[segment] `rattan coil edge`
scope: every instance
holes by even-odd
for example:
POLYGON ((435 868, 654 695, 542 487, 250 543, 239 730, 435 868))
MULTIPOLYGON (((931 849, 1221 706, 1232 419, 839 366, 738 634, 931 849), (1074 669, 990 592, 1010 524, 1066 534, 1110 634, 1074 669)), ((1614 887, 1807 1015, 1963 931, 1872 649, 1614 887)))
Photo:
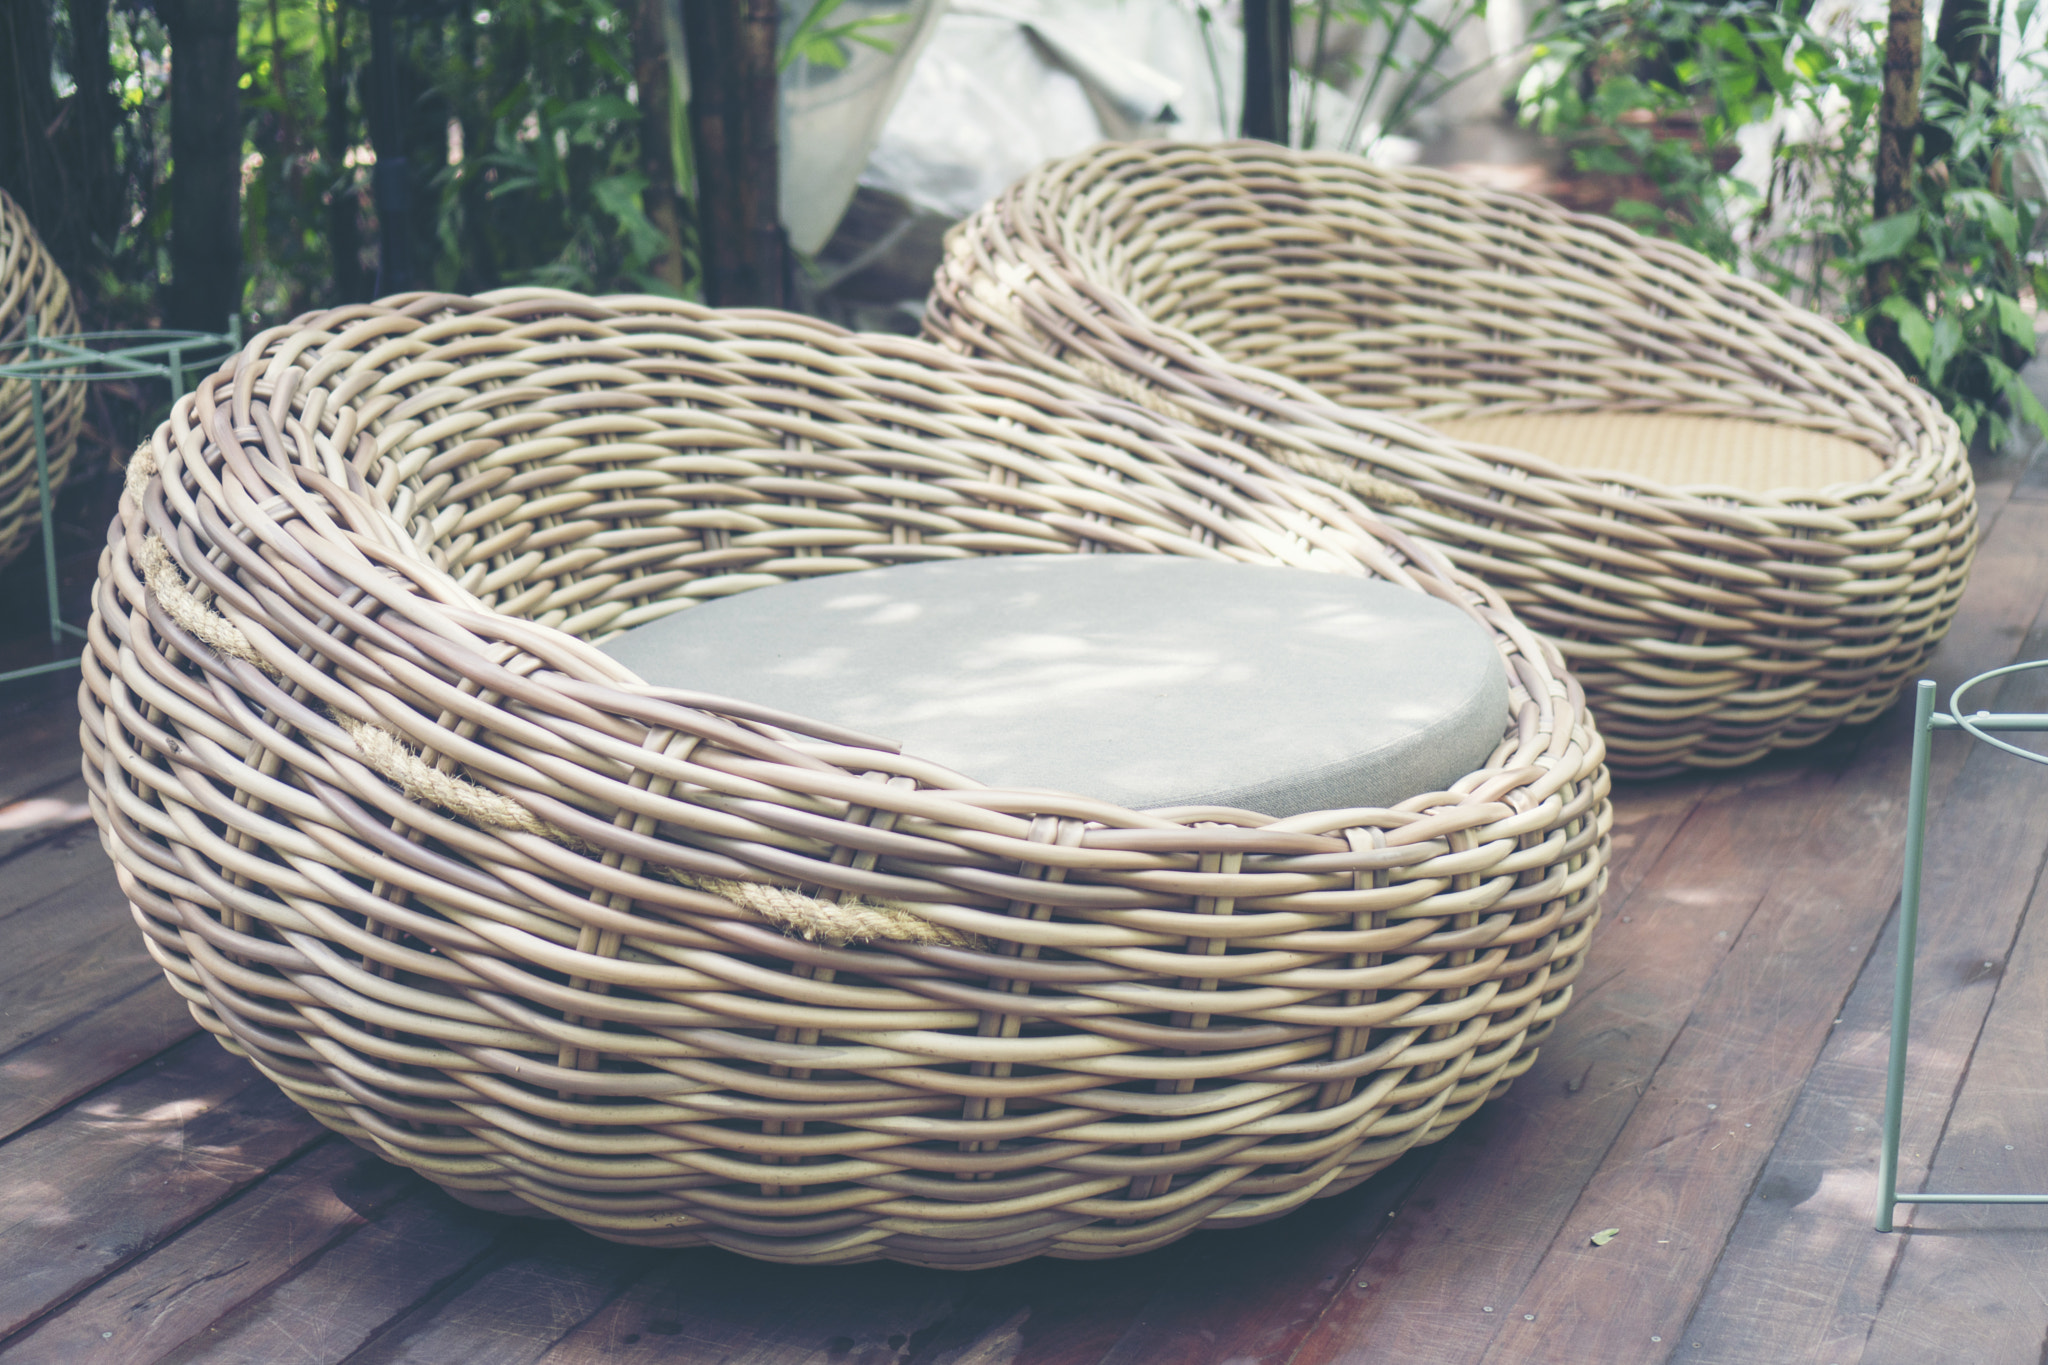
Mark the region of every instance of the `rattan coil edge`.
MULTIPOLYGON (((31 318, 38 336, 68 336, 80 332, 80 322, 68 283, 18 203, 0 190, 0 358, 12 364, 28 357, 20 344, 27 340, 31 318)), ((31 385, 26 379, 0 379, 0 567, 14 560, 39 532, 40 515, 31 385)), ((69 472, 85 407, 85 384, 71 381, 43 383, 44 418, 51 487, 60 488, 69 472)))
POLYGON ((1597 918, 1612 824, 1601 739, 1558 657, 1485 587, 1334 488, 1229 441, 1028 373, 784 315, 511 290, 479 299, 416 295, 306 317, 260 336, 174 408, 133 471, 102 560, 80 697, 92 809, 147 946, 201 1024, 330 1128, 484 1206, 559 1215, 605 1238, 814 1264, 884 1258, 948 1267, 1137 1253, 1197 1230, 1251 1224, 1354 1185, 1417 1144, 1438 1140, 1526 1069, 1569 998, 1597 918), (1396 807, 1273 819, 1227 811, 1128 812, 1078 794, 993 791, 870 739, 747 704, 645 685, 585 642, 724 591, 918 558, 1016 552, 1178 553, 1377 575, 1461 606, 1495 635, 1511 680, 1514 721, 1488 768, 1396 807), (933 943, 884 925, 833 944, 766 916, 734 883, 777 889, 826 908, 876 904, 961 936, 933 943))
POLYGON ((1439 172, 1374 168, 1356 157, 1244 144, 1111 144, 1041 168, 954 230, 925 315, 927 333, 954 349, 1036 367, 1253 442, 1284 463, 1343 481, 1397 525, 1438 542, 1454 562, 1494 585, 1524 619, 1557 642, 1598 713, 1619 776, 1734 766, 1877 716, 1944 634, 1959 602, 1977 540, 1973 479, 1954 423, 1888 361, 1834 326, 1688 250, 1526 195, 1483 190, 1439 172), (1667 487, 1642 478, 1568 470, 1521 451, 1461 444, 1427 429, 1432 419, 1599 411, 1751 418, 1858 441, 1887 462, 1877 479, 1789 494, 1667 487))

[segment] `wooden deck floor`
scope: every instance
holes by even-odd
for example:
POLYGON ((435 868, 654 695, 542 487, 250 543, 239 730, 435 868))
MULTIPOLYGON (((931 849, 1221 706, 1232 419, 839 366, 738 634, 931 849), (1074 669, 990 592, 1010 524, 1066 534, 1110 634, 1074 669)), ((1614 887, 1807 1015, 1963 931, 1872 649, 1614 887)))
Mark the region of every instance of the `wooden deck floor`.
MULTIPOLYGON (((1248 1232, 1201 1235, 1153 1255, 1108 1264, 1041 1262, 971 1275, 876 1265, 822 1271, 762 1266, 716 1251, 646 1253, 543 1224, 478 1214, 328 1134, 193 1026, 144 953, 84 811, 69 681, 0 688, 0 1362, 686 1362, 690 1365, 1252 1365, 1687 1362, 1842 1365, 2043 1359, 2048 1209, 1921 1209, 1900 1236, 1870 1231, 1907 753, 1901 713, 1809 752, 1736 774, 1622 788, 1608 914, 1578 998, 1531 1073, 1463 1129, 1349 1194, 1248 1232)), ((2048 846, 2048 774, 1948 735, 1937 740, 1926 931, 1904 1162, 1907 1186, 2048 1188, 2048 913, 2028 915, 2048 846)), ((1980 468, 1988 535, 1962 615, 1932 670, 1945 687, 1984 668, 2048 651, 2048 463, 2009 456, 1980 468)), ((2015 683, 1992 705, 2048 710, 2048 683, 2015 683)))

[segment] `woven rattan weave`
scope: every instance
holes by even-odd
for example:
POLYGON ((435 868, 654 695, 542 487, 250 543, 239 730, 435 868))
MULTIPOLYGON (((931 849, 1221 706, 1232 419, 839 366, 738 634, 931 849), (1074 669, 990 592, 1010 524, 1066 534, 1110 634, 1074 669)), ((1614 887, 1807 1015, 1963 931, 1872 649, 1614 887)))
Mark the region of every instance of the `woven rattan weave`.
POLYGON ((789 315, 527 291, 473 299, 418 295, 311 316, 264 334, 181 403, 136 459, 102 565, 81 699, 93 809, 150 950, 203 1024, 332 1128, 486 1206, 552 1213, 613 1239, 671 1246, 713 1243, 768 1260, 986 1266, 1031 1256, 1110 1257, 1266 1217, 1355 1184, 1415 1144, 1437 1140, 1527 1067, 1579 974, 1605 876, 1610 815, 1601 741, 1556 655, 1489 591, 1331 486, 1123 403, 900 338, 858 337, 789 315), (1125 811, 1079 793, 994 790, 864 738, 746 704, 645 685, 588 642, 706 598, 812 575, 919 559, 1019 552, 1180 553, 1375 575, 1462 606, 1494 634, 1511 680, 1513 721, 1487 768, 1393 807, 1272 818, 1223 809, 1125 811))
POLYGON ((926 314, 928 330, 954 348, 1036 366, 1253 441, 1282 462, 1342 480, 1396 523, 1437 540, 1455 562, 1494 585, 1525 620, 1557 641, 1600 717, 1617 773, 1649 776, 1688 766, 1733 766, 1879 714, 1948 627, 1977 539, 1973 484, 1955 425, 1891 364, 1832 325, 1687 250, 1528 196, 1481 190, 1438 172, 1379 170, 1354 157, 1246 145, 1114 144, 1041 168, 955 231, 926 314), (1812 489, 1669 486, 1642 472, 1571 470, 1523 450, 1461 444, 1408 422, 1569 413, 1650 413, 1726 419, 1730 443, 1763 422, 1859 443, 1884 462, 1874 477, 1812 489))
MULTIPOLYGON (((0 190, 0 360, 24 360, 31 319, 39 336, 73 335, 81 328, 68 283, 17 203, 0 190)), ((25 379, 0 379, 0 566, 11 562, 32 540, 41 524, 31 386, 25 379)), ((68 473, 85 404, 85 385, 75 382, 53 382, 42 384, 50 483, 59 487, 68 473)))

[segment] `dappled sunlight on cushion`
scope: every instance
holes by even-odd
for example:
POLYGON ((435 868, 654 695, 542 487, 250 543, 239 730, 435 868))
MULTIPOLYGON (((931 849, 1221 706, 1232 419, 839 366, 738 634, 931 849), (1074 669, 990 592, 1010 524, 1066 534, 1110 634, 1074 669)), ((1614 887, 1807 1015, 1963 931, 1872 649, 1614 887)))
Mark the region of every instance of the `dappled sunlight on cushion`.
POLYGON ((1485 763, 1508 723, 1505 673, 1487 630, 1453 606, 1381 581, 1258 565, 1133 555, 995 557, 904 566, 760 590, 680 612, 614 639, 605 648, 654 683, 747 698, 903 742, 907 750, 988 785, 1067 790, 1138 808, 1212 804, 1283 816, 1314 810, 1391 804, 1417 792, 1442 789, 1485 763))

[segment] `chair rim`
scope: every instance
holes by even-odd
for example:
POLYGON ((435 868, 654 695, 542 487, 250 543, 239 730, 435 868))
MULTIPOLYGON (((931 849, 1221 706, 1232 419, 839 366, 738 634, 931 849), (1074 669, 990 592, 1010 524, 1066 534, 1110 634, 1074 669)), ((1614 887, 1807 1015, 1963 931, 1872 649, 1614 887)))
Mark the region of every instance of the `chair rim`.
MULTIPOLYGON (((1062 229, 1071 205, 1092 206, 1118 171, 1137 164, 1156 176, 1177 165, 1245 167, 1267 163, 1290 172, 1312 169, 1404 189, 1535 223, 1578 244, 1669 270, 1697 290, 1689 304, 1721 309, 1727 322, 1748 321, 1713 295, 1733 296, 1768 312, 1774 322, 1824 344, 1886 398, 1894 440, 1880 450, 1871 431, 1860 440, 1885 462, 1873 478, 1800 490, 1796 498, 1730 488, 1677 485, 1620 470, 1580 470, 1522 451, 1510 461, 1561 485, 1586 490, 1619 483, 1661 503, 1733 505, 1757 515, 1880 497, 1950 461, 1961 442, 1953 421, 1886 356, 1854 340, 1835 323, 1723 268, 1691 247, 1642 235, 1610 219, 1566 209, 1538 196, 1480 186, 1433 167, 1377 167, 1349 154, 1243 140, 1210 145, 1158 139, 1103 144, 1039 166, 949 233, 949 258, 935 281, 924 332, 942 344, 981 341, 984 354, 1047 368, 1036 347, 1004 337, 1001 322, 970 290, 978 278, 1029 275, 1035 297, 1024 306, 1060 341, 1121 369, 1146 368, 1145 378, 1171 393, 1202 395, 1308 429, 1344 428, 1400 446, 1420 442, 1433 458, 1479 467, 1507 448, 1448 438, 1430 429, 1429 418, 1405 410, 1350 407, 1317 393, 1284 373, 1224 356, 1200 335, 1153 316, 1085 265, 1062 229), (1006 259, 965 261, 997 239, 1006 259), (1906 423, 1933 440, 1914 440, 1906 423)), ((1500 403, 1460 409, 1458 417, 1527 412, 1616 411, 1612 405, 1542 409, 1500 403)), ((1100 374, 1068 371, 1068 382, 1101 385, 1100 374)), ((1759 410, 1750 420, 1781 421, 1785 414, 1759 410)))
MULTIPOLYGON (((150 951, 201 1022, 328 1126, 485 1207, 551 1213, 613 1240, 669 1246, 710 1242, 761 1259, 817 1263, 881 1257, 954 1267, 1142 1252, 1202 1226, 1243 1226, 1356 1184, 1418 1143, 1440 1139, 1525 1068, 1570 996, 1600 910, 1612 813, 1600 736, 1556 654, 1487 589, 1329 486, 1090 390, 783 315, 523 290, 470 300, 427 294, 315 315, 262 335, 179 403, 132 468, 102 561, 80 696, 90 802, 150 951), (850 733, 638 681, 591 645, 542 619, 563 610, 504 573, 485 511, 512 478, 551 497, 545 443, 592 413, 631 428, 628 346, 550 339, 548 310, 599 333, 619 316, 663 319, 720 359, 723 402, 692 408, 683 449, 741 424, 815 435, 820 411, 849 424, 831 451, 766 440, 729 447, 789 460, 883 449, 881 426, 913 457, 950 471, 918 431, 950 422, 959 460, 1047 469, 1000 490, 1023 501, 1063 469, 1099 511, 1121 469, 1133 488, 1127 523, 1212 475, 1247 539, 1263 506, 1357 526, 1394 578, 1477 612, 1509 659, 1515 723, 1486 770, 1400 806, 1235 823, 1228 811, 1129 812, 1075 795, 970 787, 850 733), (936 1217, 816 1216, 801 1200, 843 1181, 863 1200, 944 1200, 936 1217), (1109 1175, 1050 1166, 1037 1147, 1044 1113, 1098 1143, 1109 1175), (501 338, 552 354, 554 387, 505 359, 501 338), (970 1215, 962 1189, 1024 1203, 999 1217, 970 1215), (1262 975, 1315 965, 1343 979, 1265 985, 1262 975), (881 1126, 901 1115, 946 1125, 930 1139, 881 1126), (775 390, 773 367, 807 360, 806 385, 775 390), (1156 1123, 1194 1125, 1152 1156, 1156 1123), (1181 991, 1204 973, 1223 994, 1181 991), (776 1163, 787 1149, 828 1167, 776 1163)), ((1060 534, 1106 547, 1135 532, 1069 518, 1060 534)))
MULTIPOLYGON (((1471 186, 1439 171, 1373 168, 1358 157, 1249 143, 1205 145, 1157 141, 1104 145, 1040 167, 953 230, 925 312, 925 334, 954 349, 1025 365, 1233 435, 1289 464, 1347 484, 1365 501, 1497 586, 1533 626, 1558 641, 1595 700, 1618 774, 1644 777, 1751 762, 1773 748, 1799 747, 1882 712, 1952 620, 1979 536, 1972 474, 1955 423, 1888 361, 1825 321, 1687 250, 1514 193, 1471 186), (1292 376, 1222 351, 1163 309, 1159 318, 1108 265, 1116 252, 1147 252, 1151 270, 1225 297, 1223 266, 1192 251, 1205 240, 1187 220, 1213 180, 1233 233, 1276 196, 1288 205, 1271 237, 1336 238, 1351 220, 1320 206, 1347 193, 1385 220, 1410 199, 1434 197, 1548 231, 1574 249, 1623 260, 1596 394, 1557 388, 1564 398, 1494 403, 1477 379, 1408 378, 1405 357, 1383 350, 1395 407, 1352 407, 1292 376), (1531 453, 1459 440, 1429 428, 1430 417, 1652 408, 1698 416, 1739 416, 1855 436, 1888 460, 1870 480, 1772 492, 1667 483, 1618 471, 1568 469, 1531 453), (1621 297, 1642 276, 1676 300, 1655 322, 1666 352, 1695 337, 1654 388, 1612 334, 1650 311, 1621 297), (1712 403, 1685 396, 1701 385, 1687 365, 1722 385, 1712 403), (1771 341, 1750 356, 1739 343, 1748 335, 1771 341)), ((1483 356, 1494 335, 1482 316, 1447 346, 1483 356)), ((1536 391, 1553 371, 1537 358, 1515 383, 1536 391)), ((1477 272, 1473 290, 1538 280, 1477 272)), ((1438 299, 1414 314, 1433 327, 1453 306, 1438 299)), ((1560 288, 1570 309, 1591 286, 1569 279, 1560 288)), ((1540 341, 1548 314, 1533 309, 1525 326, 1540 341)), ((1246 289, 1280 290, 1260 275, 1246 289)))

